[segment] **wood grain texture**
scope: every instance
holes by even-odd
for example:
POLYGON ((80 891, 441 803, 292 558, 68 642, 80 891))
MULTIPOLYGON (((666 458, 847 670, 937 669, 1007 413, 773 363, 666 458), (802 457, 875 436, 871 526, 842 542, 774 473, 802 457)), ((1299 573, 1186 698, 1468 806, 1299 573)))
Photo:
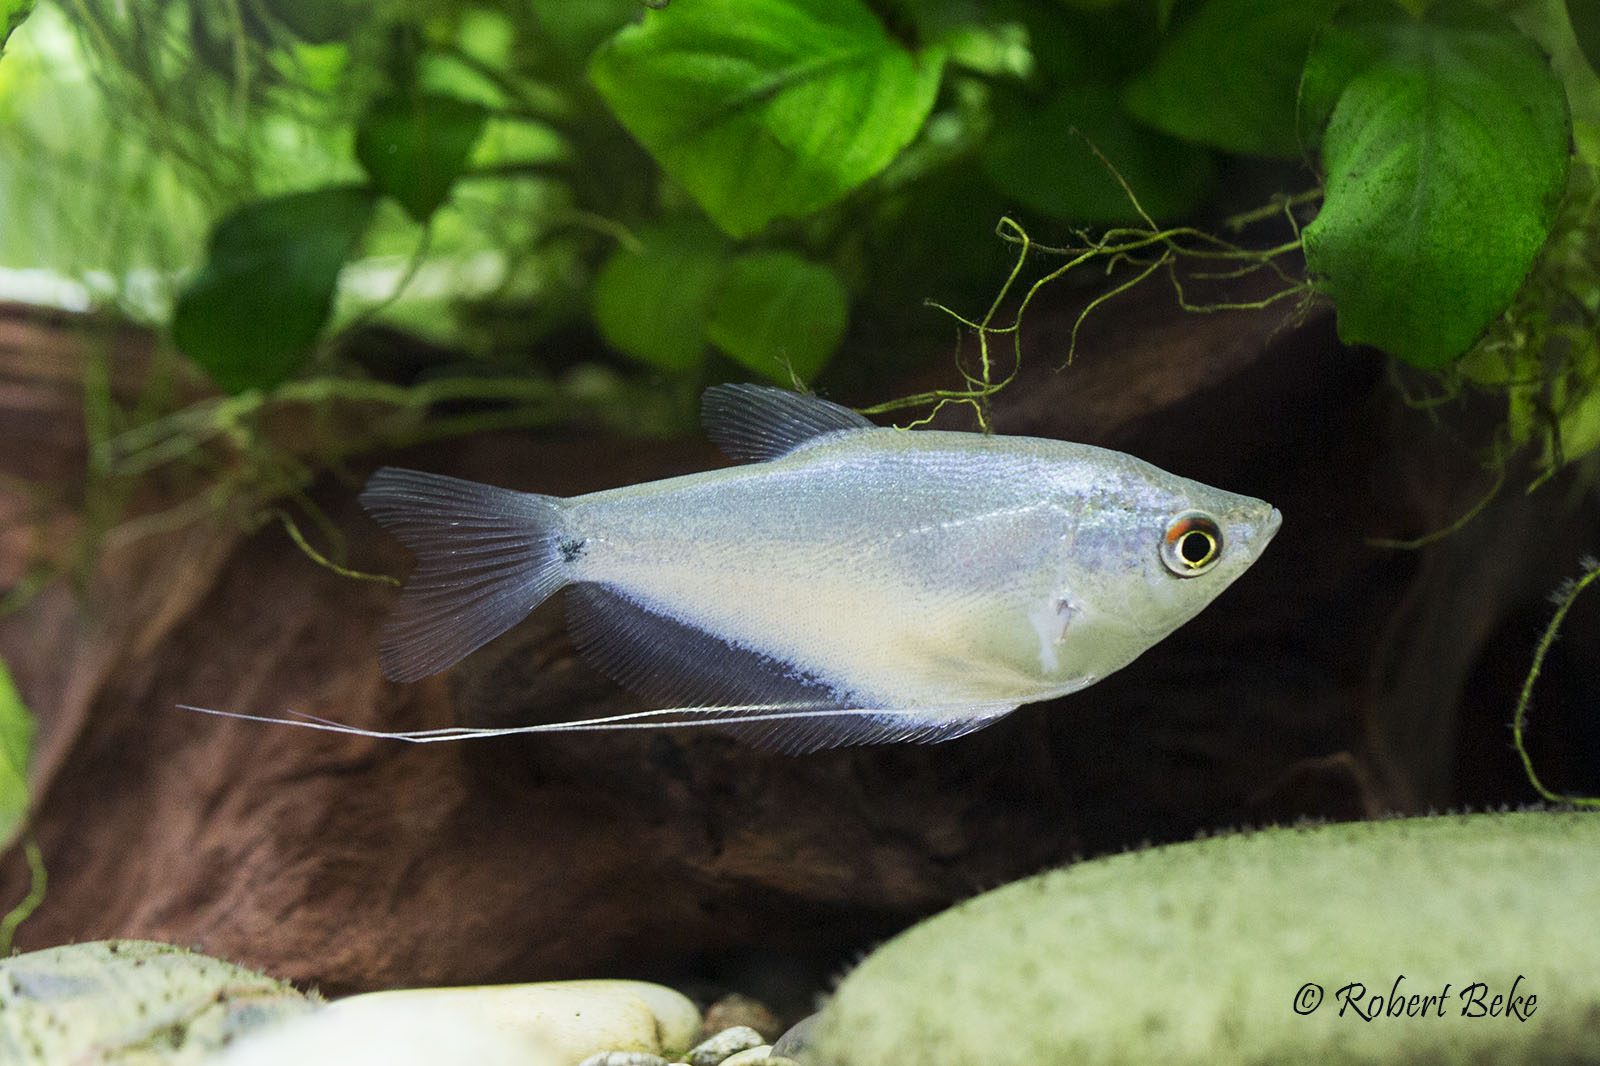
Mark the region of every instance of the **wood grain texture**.
MULTIPOLYGON (((35 826, 51 873, 48 899, 17 937, 22 949, 111 936, 168 939, 334 992, 405 985, 616 975, 725 986, 800 1003, 859 950, 967 895, 1071 858, 1238 824, 1313 816, 1349 818, 1480 799, 1456 774, 1463 696, 1488 654, 1521 663, 1526 648, 1496 646, 1497 627, 1569 572, 1596 519, 1558 520, 1559 493, 1508 491, 1461 535, 1420 553, 1374 550, 1365 537, 1413 535, 1446 524, 1478 499, 1485 480, 1457 439, 1399 401, 1376 354, 1340 348, 1327 315, 1182 314, 1157 289, 1096 324, 1069 371, 1053 370, 1073 309, 1036 313, 1028 369, 996 403, 997 428, 1121 447, 1176 472, 1273 501, 1286 522, 1261 562, 1194 622, 1104 683, 952 743, 773 756, 707 733, 547 736, 422 747, 205 718, 176 710, 180 702, 276 716, 292 708, 378 729, 507 724, 637 710, 637 702, 575 659, 555 601, 446 675, 399 687, 380 679, 374 639, 394 592, 337 577, 311 564, 275 524, 248 536, 211 519, 112 546, 80 592, 58 584, 0 623, 0 650, 42 723, 35 826)), ((570 494, 705 468, 721 461, 707 444, 636 442, 577 431, 561 435, 498 435, 372 458, 520 488, 570 494)), ((0 588, 16 579, 40 529, 72 526, 82 502, 63 490, 42 513, 18 503, 21 481, 81 484, 83 448, 74 381, 43 362, 9 358, 0 369, 0 403, 44 414, 0 426, 0 509, 16 523, 0 541, 0 588)), ((327 477, 313 494, 349 537, 352 566, 402 572, 408 560, 354 505, 354 484, 327 477)), ((10 317, 0 324, 9 351, 72 346, 68 323, 10 317)), ((0 866, 0 899, 20 897, 26 873, 14 852, 0 866)))

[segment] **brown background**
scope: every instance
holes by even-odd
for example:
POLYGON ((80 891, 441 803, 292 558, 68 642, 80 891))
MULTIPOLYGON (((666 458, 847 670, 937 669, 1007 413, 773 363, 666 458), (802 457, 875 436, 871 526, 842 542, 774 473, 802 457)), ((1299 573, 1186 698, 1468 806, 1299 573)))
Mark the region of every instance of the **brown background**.
MULTIPOLYGON (((1378 354, 1339 347, 1327 311, 1183 315, 1161 287, 1149 287, 1094 319, 1073 366, 1057 373, 1072 309, 1033 311, 1025 375, 996 400, 997 429, 1121 447, 1185 475, 1273 501, 1286 523, 1265 557, 1197 620, 1108 681, 955 742, 776 756, 706 733, 549 736, 423 747, 206 718, 174 709, 180 701, 274 716, 292 708, 379 728, 506 724, 638 709, 633 699, 573 658, 556 601, 447 675, 402 687, 380 679, 373 642, 393 591, 340 578, 310 563, 275 523, 249 535, 210 517, 137 538, 112 536, 87 583, 58 582, 0 624, 0 652, 41 721, 35 829, 51 875, 47 902, 18 934, 22 949, 119 935, 170 939, 337 992, 378 986, 635 975, 697 988, 740 987, 795 1010, 852 956, 914 920, 975 892, 1079 856, 1300 816, 1339 818, 1531 799, 1504 728, 1554 586, 1598 546, 1596 509, 1560 479, 1527 496, 1523 471, 1466 530, 1418 552, 1373 548, 1366 538, 1412 536, 1450 523, 1492 482, 1472 456, 1493 430, 1493 406, 1428 413, 1406 407, 1378 354)), ((0 321, 0 590, 16 585, 27 557, 66 551, 97 503, 83 496, 82 370, 86 351, 106 352, 127 390, 148 362, 148 341, 111 325, 12 308, 0 321)), ((704 442, 639 442, 576 429, 483 437, 361 461, 351 478, 322 478, 313 495, 350 537, 352 566, 402 573, 408 560, 353 504, 358 476, 384 460, 562 496, 710 467, 723 461, 704 442)), ((1594 725, 1585 736, 1579 706, 1596 687, 1597 607, 1580 603, 1539 687, 1534 752, 1556 787, 1596 787, 1594 725)), ((27 876, 15 848, 0 867, 0 899, 20 899, 27 876)), ((949 353, 931 353, 926 376, 901 388, 950 383, 949 353)), ((145 509, 171 502, 158 478, 139 499, 145 509)))

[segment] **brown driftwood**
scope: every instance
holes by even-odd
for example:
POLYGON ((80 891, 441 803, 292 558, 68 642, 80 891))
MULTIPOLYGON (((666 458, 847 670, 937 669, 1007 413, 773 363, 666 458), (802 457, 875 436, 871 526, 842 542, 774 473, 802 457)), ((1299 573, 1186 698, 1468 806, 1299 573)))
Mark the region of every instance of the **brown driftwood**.
MULTIPOLYGON (((379 986, 608 975, 722 981, 781 998, 777 972, 814 987, 852 953, 921 916, 977 891, 1083 854, 1302 815, 1349 818, 1520 793, 1475 794, 1455 781, 1464 689, 1491 659, 1511 678, 1528 647, 1496 645, 1496 630, 1570 571, 1595 522, 1558 524, 1559 494, 1507 492, 1464 532, 1418 553, 1371 548, 1366 537, 1413 535, 1445 525, 1475 502, 1488 481, 1458 441, 1400 402, 1375 354, 1340 348, 1326 312, 1295 324, 1285 312, 1185 315, 1155 288, 1102 312, 1069 371, 1056 373, 1071 315, 1034 314, 1024 375, 996 400, 997 429, 1090 441, 1133 451, 1175 471, 1274 501, 1285 528, 1259 564, 1194 623, 1095 688, 946 744, 771 755, 708 733, 547 736, 422 747, 201 717, 175 709, 182 702, 278 716, 291 708, 378 728, 505 724, 637 709, 637 702, 574 658, 555 602, 445 676, 402 687, 380 679, 373 642, 393 591, 340 578, 312 564, 275 524, 247 537, 213 521, 108 544, 94 577, 79 593, 60 583, 0 623, 0 650, 42 723, 35 826, 50 872, 49 898, 18 936, 23 949, 108 936, 166 938, 336 991, 379 986)), ((484 437, 379 459, 566 495, 704 468, 722 460, 698 441, 662 445, 578 433, 484 437)), ((77 485, 83 454, 74 375, 46 375, 25 353, 72 344, 58 322, 10 315, 0 336, 0 471, 77 485)), ((352 565, 401 573, 407 557, 358 511, 350 482, 326 478, 314 495, 350 536, 352 565)), ((48 513, 27 514, 0 482, 0 515, 71 528, 83 503, 65 491, 48 513)), ((11 529, 0 541, 0 581, 15 582, 30 539, 11 529)), ((15 852, 0 866, 0 899, 20 897, 26 874, 15 852)), ((1505 720, 1480 686, 1474 697, 1505 720)))

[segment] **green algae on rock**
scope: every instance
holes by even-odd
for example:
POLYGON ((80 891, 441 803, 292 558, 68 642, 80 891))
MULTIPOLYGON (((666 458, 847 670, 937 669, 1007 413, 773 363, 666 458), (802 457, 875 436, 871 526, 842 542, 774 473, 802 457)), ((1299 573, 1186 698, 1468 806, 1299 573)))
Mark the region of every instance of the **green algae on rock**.
POLYGON ((214 1051, 247 1032, 311 1010, 321 1000, 252 970, 168 944, 133 940, 114 940, 68 945, 0 959, 0 1062, 13 1066, 55 1066, 62 1063, 90 1063, 105 1066, 178 1066, 205 1061, 214 1051))
POLYGON ((847 976, 819 1018, 810 1062, 835 1066, 939 1066, 1115 1063, 1400 1062, 1600 1063, 1600 966, 1600 813, 1529 811, 1281 828, 1126 853, 1056 870, 986 893, 913 927, 872 954, 847 976))

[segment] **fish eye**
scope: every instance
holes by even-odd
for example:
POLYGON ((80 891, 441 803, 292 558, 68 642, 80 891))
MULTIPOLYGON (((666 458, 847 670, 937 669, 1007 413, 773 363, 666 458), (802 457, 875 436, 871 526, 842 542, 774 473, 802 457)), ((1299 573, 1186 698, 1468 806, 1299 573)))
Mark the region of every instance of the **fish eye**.
POLYGON ((1200 512, 1186 512, 1173 519, 1167 527, 1161 547, 1162 560, 1169 570, 1180 577, 1198 576, 1213 567, 1222 554, 1223 540, 1220 525, 1210 516, 1200 512))

